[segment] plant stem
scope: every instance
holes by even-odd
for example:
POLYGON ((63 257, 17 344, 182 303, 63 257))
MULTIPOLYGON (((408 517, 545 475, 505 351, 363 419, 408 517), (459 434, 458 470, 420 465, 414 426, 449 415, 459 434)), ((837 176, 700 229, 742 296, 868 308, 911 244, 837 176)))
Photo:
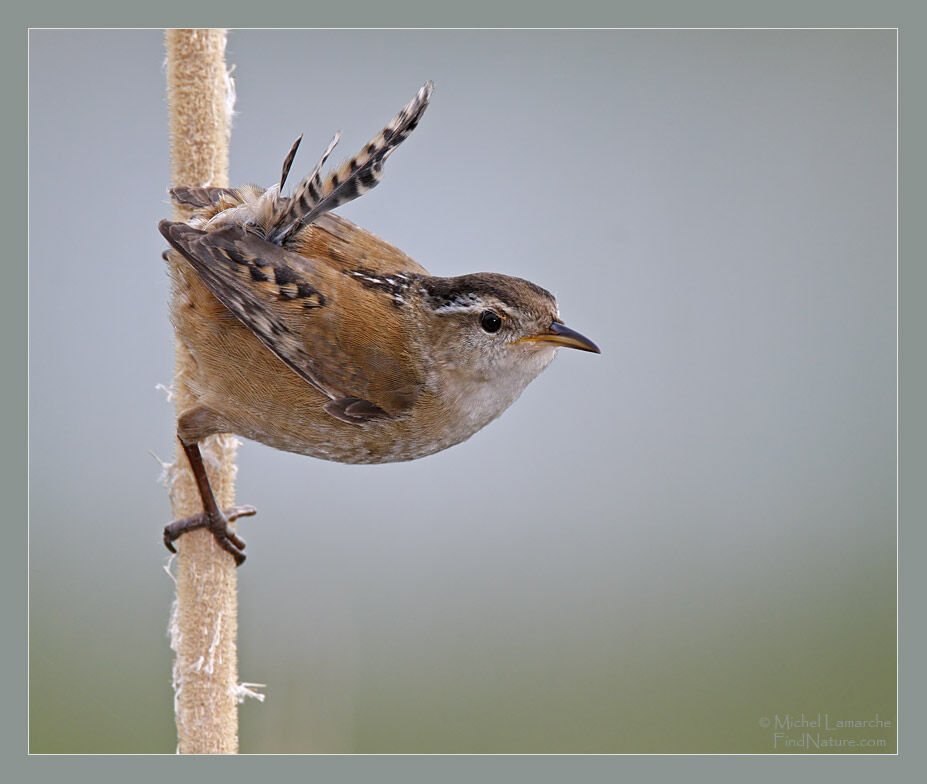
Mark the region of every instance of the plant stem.
MULTIPOLYGON (((238 753, 237 582, 235 563, 205 529, 186 533, 178 539, 177 596, 171 623, 172 648, 177 652, 174 667, 175 710, 179 754, 238 753)), ((232 89, 225 62, 225 30, 167 30, 166 39, 171 148, 172 184, 178 185, 227 187, 228 183, 228 148, 232 89)), ((200 447, 220 510, 234 505, 235 452, 238 440, 229 435, 207 438, 200 447)), ((170 492, 174 517, 178 519, 202 512, 202 504, 182 449, 179 444, 170 492)), ((175 337, 174 398, 178 414, 190 406, 191 396, 186 382, 193 361, 181 340, 175 337)), ((189 287, 187 265, 172 263, 171 272, 175 302, 189 287)), ((182 220, 189 216, 175 207, 175 219, 182 220)))

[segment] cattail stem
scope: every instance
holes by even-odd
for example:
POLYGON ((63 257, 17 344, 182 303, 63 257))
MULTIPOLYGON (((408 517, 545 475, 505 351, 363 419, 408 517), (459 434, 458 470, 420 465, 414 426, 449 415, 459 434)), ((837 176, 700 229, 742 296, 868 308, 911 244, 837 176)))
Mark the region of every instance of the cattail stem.
MULTIPOLYGON (((201 529, 183 534, 178 540, 177 597, 171 624, 172 647, 176 653, 174 668, 175 710, 179 753, 236 753, 238 749, 237 596, 236 566, 229 554, 217 546, 211 533, 201 529)), ((232 89, 225 62, 226 31, 222 30, 184 30, 166 32, 167 70, 170 122, 172 181, 173 185, 228 186, 228 152, 232 89)), ((215 436, 200 444, 214 493, 221 510, 234 504, 235 453, 237 442, 232 436, 215 436)), ((179 444, 170 495, 175 520, 202 512, 202 503, 185 456, 179 444)), ((178 414, 190 406, 191 396, 186 382, 193 361, 182 342, 175 338, 174 397, 178 414)), ((171 273, 175 294, 184 291, 189 270, 172 263, 171 273)), ((189 216, 177 209, 174 218, 181 220, 189 216)))

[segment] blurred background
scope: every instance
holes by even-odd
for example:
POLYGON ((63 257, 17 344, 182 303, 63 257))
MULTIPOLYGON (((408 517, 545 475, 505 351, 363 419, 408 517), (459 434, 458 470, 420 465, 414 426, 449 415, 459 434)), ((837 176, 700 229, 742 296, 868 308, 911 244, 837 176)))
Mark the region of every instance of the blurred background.
MULTIPOLYGON (((430 77, 438 88, 420 127, 391 159, 382 186, 339 211, 443 276, 490 270, 529 278, 557 294, 564 320, 600 344, 603 356, 564 351, 502 418, 460 446, 414 463, 365 467, 325 463, 247 442, 239 452, 238 500, 261 511, 240 525, 250 553, 240 579, 240 678, 266 684, 267 700, 241 706, 242 752, 798 752, 803 731, 777 728, 788 718, 895 722, 896 127, 895 31, 625 31, 232 31, 227 50, 238 92, 231 144, 231 183, 272 184, 294 137, 306 133, 295 174, 308 172, 335 129, 345 136, 334 157, 353 155, 430 77)), ((163 37, 160 31, 33 30, 30 36, 30 732, 32 752, 173 752, 175 747, 167 624, 173 591, 160 529, 172 516, 156 458, 173 457, 173 410, 156 385, 171 382, 173 352, 159 219, 171 215, 163 37)), ((895 751, 893 727, 825 730, 823 738, 885 743, 820 750, 895 751)))

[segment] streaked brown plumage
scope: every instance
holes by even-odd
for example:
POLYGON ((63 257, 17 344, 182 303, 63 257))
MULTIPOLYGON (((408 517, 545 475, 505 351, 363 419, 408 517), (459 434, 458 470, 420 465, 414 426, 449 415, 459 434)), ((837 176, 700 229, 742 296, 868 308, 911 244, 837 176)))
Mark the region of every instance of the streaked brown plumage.
MULTIPOLYGON (((179 414, 178 430, 203 494, 204 515, 165 528, 166 544, 191 527, 208 526, 240 564, 243 546, 214 505, 196 443, 210 434, 230 431, 284 450, 347 463, 373 463, 415 459, 461 442, 500 414, 549 362, 560 345, 598 352, 593 343, 561 324, 553 295, 528 281, 488 272, 449 278, 435 277, 397 249, 330 211, 378 184, 384 161, 417 125, 432 93, 430 81, 375 139, 323 181, 319 172, 337 137, 314 170, 289 197, 280 196, 280 187, 227 189, 180 187, 171 190, 175 201, 195 209, 188 223, 160 222, 162 235, 189 264, 175 264, 173 323, 197 366, 188 382, 196 404, 179 414)), ((285 182, 298 141, 285 161, 280 183, 285 182)))

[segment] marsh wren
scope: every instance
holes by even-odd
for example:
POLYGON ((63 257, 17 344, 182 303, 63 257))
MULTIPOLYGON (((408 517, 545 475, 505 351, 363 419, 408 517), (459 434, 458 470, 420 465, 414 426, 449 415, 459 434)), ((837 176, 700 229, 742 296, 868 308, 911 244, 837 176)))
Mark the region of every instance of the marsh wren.
POLYGON ((187 264, 175 264, 173 324, 196 365, 188 384, 195 403, 179 413, 177 432, 193 471, 204 506, 204 513, 167 525, 163 535, 167 546, 187 530, 206 526, 240 565, 245 545, 228 523, 236 517, 255 513, 249 506, 223 512, 217 508, 197 442, 212 434, 231 432, 283 450, 346 463, 376 463, 417 459, 462 442, 502 413, 551 361, 560 346, 600 352, 590 340, 562 324, 555 299, 547 290, 522 279, 490 272, 437 278, 395 248, 330 211, 376 186, 386 159, 417 125, 434 89, 429 81, 397 116, 356 155, 323 179, 320 171, 339 138, 337 133, 313 171, 286 197, 281 193, 300 140, 296 141, 285 160, 279 184, 266 189, 174 187, 172 200, 193 210, 188 222, 161 221, 159 228, 164 237, 187 264))

